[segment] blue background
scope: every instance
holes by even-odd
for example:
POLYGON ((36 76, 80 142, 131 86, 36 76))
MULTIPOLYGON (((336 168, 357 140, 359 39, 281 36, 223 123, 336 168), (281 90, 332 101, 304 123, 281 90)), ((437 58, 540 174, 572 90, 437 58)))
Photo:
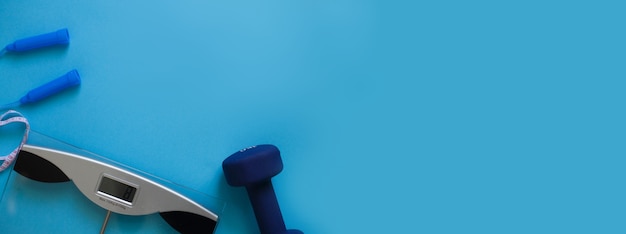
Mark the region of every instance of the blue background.
MULTIPOLYGON (((65 27, 70 30, 71 46, 0 57, 1 103, 15 101, 30 89, 76 68, 84 79, 81 87, 34 105, 18 108, 30 119, 33 129, 147 172, 223 199, 227 204, 216 233, 258 233, 245 189, 228 187, 221 173, 221 161, 233 152, 253 144, 272 143, 281 149, 286 169, 273 180, 287 226, 309 233, 626 233, 624 119, 626 42, 624 1, 356 1, 352 0, 314 1, 190 1, 9 1, 0 2, 0 44, 65 27)), ((63 211, 71 213, 62 219, 93 224, 96 233, 104 214, 92 217, 78 211, 63 211)), ((32 225, 56 225, 54 213, 31 214, 32 225)), ((20 137, 12 128, 2 130, 5 153, 20 137)), ((85 231, 82 225, 56 224, 67 231, 85 231)), ((0 228, 14 225, 11 220, 0 219, 0 228)), ((2 183, 8 179, 9 171, 0 173, 2 183)))

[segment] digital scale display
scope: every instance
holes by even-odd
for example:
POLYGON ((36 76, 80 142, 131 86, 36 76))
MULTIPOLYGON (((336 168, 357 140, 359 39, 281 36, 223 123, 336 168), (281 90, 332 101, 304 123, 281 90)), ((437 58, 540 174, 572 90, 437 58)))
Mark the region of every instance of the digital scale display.
POLYGON ((106 194, 113 197, 127 202, 132 203, 135 195, 137 191, 137 188, 127 184, 118 181, 103 175, 101 178, 98 188, 98 192, 106 194))

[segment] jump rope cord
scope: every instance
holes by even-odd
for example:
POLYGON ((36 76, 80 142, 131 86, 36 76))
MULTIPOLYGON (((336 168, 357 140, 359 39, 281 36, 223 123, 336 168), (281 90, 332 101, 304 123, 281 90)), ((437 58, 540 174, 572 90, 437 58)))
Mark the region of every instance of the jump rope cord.
POLYGON ((0 157, 0 160, 5 160, 0 166, 0 172, 8 168, 15 159, 17 155, 20 151, 25 143, 27 141, 30 129, 30 125, 28 121, 22 114, 18 112, 13 110, 9 110, 0 116, 0 127, 6 125, 13 123, 23 123, 25 126, 24 134, 22 139, 20 143, 10 154, 0 157))
POLYGON ((0 105, 0 111, 3 110, 5 110, 15 108, 19 106, 20 104, 20 102, 18 101, 15 102, 3 105, 0 105))

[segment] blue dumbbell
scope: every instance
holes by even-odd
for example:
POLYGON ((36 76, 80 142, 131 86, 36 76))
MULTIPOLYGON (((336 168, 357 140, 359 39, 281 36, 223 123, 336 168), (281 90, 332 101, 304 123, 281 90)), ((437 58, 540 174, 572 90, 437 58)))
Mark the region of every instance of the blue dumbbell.
POLYGON ((222 165, 227 183, 235 187, 245 186, 253 208, 261 234, 303 234, 303 232, 296 230, 287 230, 285 225, 273 187, 270 179, 281 172, 283 168, 283 164, 280 156, 280 152, 276 146, 272 145, 257 145, 239 151, 233 154, 224 160, 222 165))

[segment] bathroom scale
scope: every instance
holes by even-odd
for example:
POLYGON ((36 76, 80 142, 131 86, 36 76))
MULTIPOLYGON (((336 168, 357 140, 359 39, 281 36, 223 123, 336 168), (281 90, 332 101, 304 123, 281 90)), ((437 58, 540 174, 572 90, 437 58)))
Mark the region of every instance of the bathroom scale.
POLYGON ((31 130, 28 141, 22 148, 11 169, 3 173, 10 173, 0 200, 0 227, 3 233, 171 233, 213 233, 217 226, 220 214, 224 207, 224 201, 203 193, 132 168, 31 130))

